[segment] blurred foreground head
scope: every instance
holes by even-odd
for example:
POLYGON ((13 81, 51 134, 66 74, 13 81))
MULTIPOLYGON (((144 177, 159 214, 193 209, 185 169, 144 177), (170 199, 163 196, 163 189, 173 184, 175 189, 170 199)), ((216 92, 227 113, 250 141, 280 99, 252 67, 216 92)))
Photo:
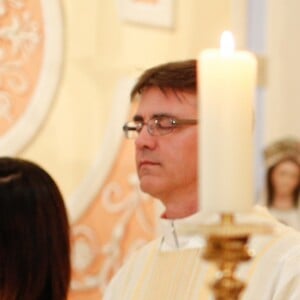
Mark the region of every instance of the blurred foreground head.
POLYGON ((35 163, 25 160, 3 156, 0 160, 0 300, 13 300, 17 299, 28 300, 63 300, 67 298, 70 278, 70 255, 69 226, 67 215, 62 196, 55 182, 47 172, 35 163))

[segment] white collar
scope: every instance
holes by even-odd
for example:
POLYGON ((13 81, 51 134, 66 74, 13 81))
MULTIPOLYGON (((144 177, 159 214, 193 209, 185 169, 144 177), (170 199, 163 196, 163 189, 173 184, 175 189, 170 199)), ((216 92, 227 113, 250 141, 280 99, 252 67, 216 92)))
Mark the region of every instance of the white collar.
POLYGON ((203 237, 199 235, 189 236, 179 234, 178 229, 183 227, 184 224, 201 220, 203 223, 213 216, 206 214, 201 213, 203 212, 197 212, 197 213, 185 218, 177 219, 167 219, 161 218, 159 222, 160 228, 162 232, 163 236, 161 241, 160 250, 163 251, 168 251, 181 249, 200 248, 204 246, 205 241, 203 237))
MULTIPOLYGON (((202 248, 205 244, 205 240, 203 236, 196 234, 191 236, 180 234, 178 229, 182 228, 186 224, 197 223, 206 224, 210 224, 217 223, 219 219, 219 214, 204 213, 200 211, 188 217, 180 219, 160 219, 159 226, 163 235, 160 246, 160 251, 169 251, 181 249, 202 248)), ((275 224, 279 224, 275 220, 265 208, 261 206, 254 206, 253 210, 248 213, 241 213, 236 215, 237 221, 241 223, 266 224, 272 224, 272 227, 277 227, 275 224)))

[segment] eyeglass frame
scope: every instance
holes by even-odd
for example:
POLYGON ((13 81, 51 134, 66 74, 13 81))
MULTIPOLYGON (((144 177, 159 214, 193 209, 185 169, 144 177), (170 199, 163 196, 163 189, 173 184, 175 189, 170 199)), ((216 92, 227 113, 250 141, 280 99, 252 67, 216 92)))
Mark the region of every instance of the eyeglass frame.
POLYGON ((125 123, 122 128, 126 138, 133 139, 137 138, 142 129, 146 124, 148 135, 155 136, 163 136, 171 133, 177 128, 181 126, 195 125, 199 124, 197 119, 181 119, 165 114, 161 114, 159 115, 155 115, 150 118, 146 123, 141 116, 135 116, 133 120, 125 123), (169 119, 170 123, 169 127, 161 127, 162 132, 160 132, 159 127, 159 121, 163 119, 169 119), (133 131, 137 134, 130 137, 129 132, 133 131), (152 130, 156 130, 156 134, 154 131, 152 130), (167 132, 163 132, 164 129, 167 132))

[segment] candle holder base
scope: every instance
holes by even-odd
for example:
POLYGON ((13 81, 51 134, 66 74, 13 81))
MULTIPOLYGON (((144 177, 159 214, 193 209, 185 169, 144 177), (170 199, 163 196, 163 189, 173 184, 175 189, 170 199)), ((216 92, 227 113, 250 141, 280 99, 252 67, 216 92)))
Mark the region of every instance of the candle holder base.
POLYGON ((207 260, 215 263, 220 271, 220 276, 211 286, 216 299, 221 300, 229 299, 236 300, 241 293, 245 289, 245 284, 234 276, 235 269, 240 263, 251 259, 252 255, 246 246, 248 241, 248 236, 234 237, 210 236, 207 240, 207 245, 205 250, 203 254, 203 258, 207 260))

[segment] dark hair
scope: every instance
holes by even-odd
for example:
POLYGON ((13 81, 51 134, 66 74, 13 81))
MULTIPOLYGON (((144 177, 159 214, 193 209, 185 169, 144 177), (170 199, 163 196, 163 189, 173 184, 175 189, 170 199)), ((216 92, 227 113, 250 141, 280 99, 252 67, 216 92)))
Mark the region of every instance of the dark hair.
POLYGON ((63 300, 67 299, 71 271, 70 262, 70 248, 69 225, 63 198, 56 184, 47 172, 36 164, 29 161, 16 158, 2 157, 0 161, 0 300, 63 300))
POLYGON ((136 94, 140 94, 144 89, 150 87, 155 86, 159 88, 164 92, 166 89, 170 89, 174 91, 180 91, 191 92, 196 93, 197 88, 196 77, 196 62, 195 58, 190 60, 181 61, 175 62, 171 62, 164 64, 159 65, 155 67, 149 69, 142 73, 138 80, 132 89, 130 95, 132 100, 136 95, 136 94))
MULTIPOLYGON (((288 161, 290 161, 294 163, 300 168, 299 164, 295 159, 291 158, 286 158, 281 160, 274 165, 269 168, 267 172, 266 180, 267 190, 267 206, 270 207, 273 205, 273 200, 275 192, 274 189, 272 181, 272 175, 276 167, 283 162, 288 161)), ((294 207, 298 207, 298 203, 300 192, 300 183, 299 181, 298 185, 293 192, 293 205, 294 207)))

